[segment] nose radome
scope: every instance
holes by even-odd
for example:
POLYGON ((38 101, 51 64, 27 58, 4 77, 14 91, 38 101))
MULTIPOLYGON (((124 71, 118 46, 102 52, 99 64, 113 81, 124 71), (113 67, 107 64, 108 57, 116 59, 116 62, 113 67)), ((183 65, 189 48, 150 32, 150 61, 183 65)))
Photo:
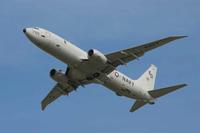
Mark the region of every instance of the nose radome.
POLYGON ((25 29, 24 27, 23 32, 26 33, 26 28, 25 29))

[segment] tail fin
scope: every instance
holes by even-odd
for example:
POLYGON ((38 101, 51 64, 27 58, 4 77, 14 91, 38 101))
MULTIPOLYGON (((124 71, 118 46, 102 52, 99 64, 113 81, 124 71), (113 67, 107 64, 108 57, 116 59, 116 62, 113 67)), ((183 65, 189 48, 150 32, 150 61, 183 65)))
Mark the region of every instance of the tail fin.
POLYGON ((147 91, 153 90, 154 88, 156 76, 157 71, 157 67, 156 66, 152 64, 148 70, 146 70, 146 72, 142 75, 141 75, 137 81, 140 86, 147 91))

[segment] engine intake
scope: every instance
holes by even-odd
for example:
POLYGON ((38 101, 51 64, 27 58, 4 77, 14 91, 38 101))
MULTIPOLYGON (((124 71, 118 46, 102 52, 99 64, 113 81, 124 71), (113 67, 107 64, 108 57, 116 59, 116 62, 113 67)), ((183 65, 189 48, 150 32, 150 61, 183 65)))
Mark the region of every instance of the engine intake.
POLYGON ((88 52, 88 54, 90 57, 94 54, 94 50, 92 49, 91 48, 88 52))
POLYGON ((103 64, 101 63, 106 64, 107 63, 107 59, 104 54, 99 51, 95 49, 90 49, 88 52, 88 58, 96 62, 96 63, 100 63, 103 64))
POLYGON ((69 83, 69 79, 68 78, 65 74, 65 73, 61 71, 57 71, 56 69, 52 69, 51 71, 50 69, 50 76, 53 80, 57 82, 61 85, 63 86, 60 88, 64 96, 65 95, 69 93, 67 92, 72 92, 70 91, 74 90, 74 86, 73 86, 69 83))
POLYGON ((50 75, 51 77, 55 75, 56 71, 57 70, 53 69, 50 71, 50 75))
POLYGON ((68 81, 68 79, 66 75, 61 71, 57 71, 56 69, 52 69, 50 72, 50 77, 54 80, 59 83, 67 83, 68 81))

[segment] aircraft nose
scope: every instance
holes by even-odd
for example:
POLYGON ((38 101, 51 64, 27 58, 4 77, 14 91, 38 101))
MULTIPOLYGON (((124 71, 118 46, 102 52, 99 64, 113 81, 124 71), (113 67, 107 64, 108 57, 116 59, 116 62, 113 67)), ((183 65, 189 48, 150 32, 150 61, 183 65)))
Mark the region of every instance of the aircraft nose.
POLYGON ((24 27, 23 32, 26 33, 26 28, 25 29, 24 27))

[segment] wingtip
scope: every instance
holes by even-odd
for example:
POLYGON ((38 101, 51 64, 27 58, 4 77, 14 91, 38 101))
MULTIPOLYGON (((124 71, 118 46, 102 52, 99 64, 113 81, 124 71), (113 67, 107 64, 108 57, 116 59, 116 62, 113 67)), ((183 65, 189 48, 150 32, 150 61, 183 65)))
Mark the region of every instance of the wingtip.
POLYGON ((180 38, 185 38, 189 36, 187 36, 180 36, 180 38))
POLYGON ((41 110, 44 111, 46 107, 47 106, 45 106, 41 104, 41 110))
POLYGON ((188 86, 188 84, 182 84, 183 87, 188 86))
POLYGON ((135 111, 129 110, 130 113, 133 113, 135 111))
POLYGON ((189 37, 187 36, 172 36, 178 39, 189 37))
POLYGON ((185 84, 180 84, 179 87, 180 88, 187 86, 189 85, 185 84))
POLYGON ((132 113, 136 111, 135 109, 130 109, 129 112, 132 113))

